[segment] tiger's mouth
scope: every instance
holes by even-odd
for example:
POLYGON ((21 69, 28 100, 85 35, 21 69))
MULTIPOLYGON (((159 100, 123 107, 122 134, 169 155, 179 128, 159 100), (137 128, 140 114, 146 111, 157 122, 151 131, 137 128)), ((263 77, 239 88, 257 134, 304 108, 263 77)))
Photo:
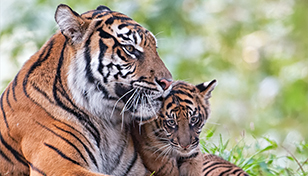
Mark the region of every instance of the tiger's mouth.
POLYGON ((189 145, 189 146, 184 148, 179 145, 180 144, 176 145, 173 145, 174 150, 177 154, 178 156, 185 157, 190 155, 195 152, 198 148, 199 144, 199 141, 194 141, 194 142, 189 145))
POLYGON ((160 92, 155 89, 142 86, 143 87, 137 86, 136 87, 130 86, 123 86, 125 85, 118 83, 120 84, 116 84, 116 91, 115 93, 120 97, 119 99, 124 103, 124 107, 122 108, 122 112, 129 111, 134 118, 139 121, 147 121, 152 119, 155 118, 157 113, 161 107, 163 98, 163 92, 160 92))

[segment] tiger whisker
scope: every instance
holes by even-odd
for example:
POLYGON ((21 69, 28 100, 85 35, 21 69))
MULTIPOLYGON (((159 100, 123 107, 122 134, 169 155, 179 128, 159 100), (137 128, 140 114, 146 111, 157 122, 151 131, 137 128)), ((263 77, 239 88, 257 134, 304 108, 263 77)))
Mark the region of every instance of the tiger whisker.
POLYGON ((165 153, 163 157, 163 161, 165 158, 169 158, 168 155, 169 157, 172 151, 172 148, 169 144, 168 148, 165 149, 165 153))
POLYGON ((153 113, 153 115, 154 113, 156 117, 155 118, 159 117, 157 115, 157 113, 156 113, 151 101, 152 101, 152 98, 149 97, 149 95, 145 94, 148 99, 149 104, 153 113))
POLYGON ((165 155, 170 147, 171 148, 171 146, 169 144, 165 145, 166 147, 163 147, 167 149, 163 149, 163 151, 158 155, 158 157, 156 158, 157 160, 158 158, 163 157, 163 160, 166 155, 165 155), (167 147, 167 148, 166 147, 167 147))
POLYGON ((135 104, 137 93, 138 95, 139 91, 138 89, 140 88, 136 88, 136 90, 132 96, 132 99, 128 102, 127 103, 127 109, 130 109, 134 104, 136 108, 137 106, 137 104, 135 104))
POLYGON ((134 96, 135 94, 135 93, 139 90, 135 88, 131 90, 135 90, 133 94, 130 96, 129 100, 125 103, 124 107, 123 107, 121 112, 120 115, 122 115, 122 119, 121 130, 123 129, 124 123, 124 113, 126 109, 130 109, 128 108, 127 107, 127 106, 130 102, 134 96))
POLYGON ((116 101, 114 105, 111 113, 110 118, 112 117, 115 110, 115 108, 120 100, 126 96, 128 94, 134 90, 135 89, 132 89, 130 90, 123 95, 116 101))
MULTIPOLYGON (((141 104, 140 108, 143 109, 144 109, 144 103, 145 105, 144 100, 144 96, 145 95, 141 94, 141 99, 140 97, 141 103, 141 104)), ((142 115, 143 111, 141 111, 143 110, 139 111, 139 115, 140 113, 139 117, 141 117, 143 117, 143 113, 142 115)), ((144 119, 141 118, 140 121, 141 125, 142 124, 142 120, 144 119)))
POLYGON ((119 114, 123 114, 127 108, 127 104, 129 104, 129 103, 134 96, 137 90, 135 87, 134 89, 131 90, 135 90, 134 93, 133 93, 125 104, 123 108, 122 109, 121 113, 119 114))
POLYGON ((160 144, 152 147, 155 148, 153 147, 158 148, 158 149, 153 152, 153 154, 158 153, 156 152, 163 150, 161 149, 165 148, 169 146, 169 144, 160 144), (159 147, 160 146, 162 147, 159 147))

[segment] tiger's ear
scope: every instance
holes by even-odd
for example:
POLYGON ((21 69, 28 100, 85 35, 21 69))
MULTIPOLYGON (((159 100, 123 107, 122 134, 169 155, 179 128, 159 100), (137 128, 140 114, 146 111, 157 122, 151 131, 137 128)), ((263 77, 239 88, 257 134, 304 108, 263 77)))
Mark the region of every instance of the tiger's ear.
POLYGON ((215 79, 209 82, 202 83, 195 86, 199 89, 199 90, 201 94, 204 98, 205 99, 209 99, 211 96, 211 92, 213 91, 217 84, 217 82, 215 79))
POLYGON ((62 33, 66 38, 70 39, 72 43, 77 43, 81 41, 84 34, 86 30, 85 27, 85 22, 81 17, 79 14, 72 10, 69 6, 62 4, 60 4, 57 8, 55 15, 55 19, 62 33))

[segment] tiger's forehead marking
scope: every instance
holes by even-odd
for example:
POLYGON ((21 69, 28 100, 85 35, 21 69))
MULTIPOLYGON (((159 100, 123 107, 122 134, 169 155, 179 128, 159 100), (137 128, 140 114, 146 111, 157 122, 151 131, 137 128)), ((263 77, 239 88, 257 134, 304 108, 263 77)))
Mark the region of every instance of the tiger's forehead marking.
POLYGON ((116 36, 121 44, 126 45, 132 45, 138 50, 142 52, 144 51, 143 47, 141 46, 142 44, 142 40, 140 34, 134 28, 132 29, 128 28, 131 27, 135 27, 130 25, 120 28, 120 25, 122 24, 117 24, 113 23, 111 27, 113 34, 113 36, 116 36))
POLYGON ((115 37, 116 37, 119 42, 120 43, 124 45, 132 45, 138 50, 142 52, 144 51, 144 46, 151 44, 157 47, 157 41, 154 35, 149 31, 144 28, 139 24, 135 21, 129 17, 121 13, 113 11, 109 11, 93 10, 82 14, 82 16, 90 20, 100 20, 105 24, 103 25, 109 26, 106 28, 110 30, 107 32, 115 37))

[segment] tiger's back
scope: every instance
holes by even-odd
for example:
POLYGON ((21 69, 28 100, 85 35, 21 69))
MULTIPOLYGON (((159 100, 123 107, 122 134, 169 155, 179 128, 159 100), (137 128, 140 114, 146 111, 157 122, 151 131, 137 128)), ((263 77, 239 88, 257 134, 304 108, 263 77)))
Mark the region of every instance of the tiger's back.
POLYGON ((202 175, 207 176, 215 176, 219 175, 224 176, 248 176, 248 174, 239 167, 232 163, 223 159, 223 158, 217 156, 212 154, 204 154, 203 157, 202 175))
POLYGON ((156 40, 151 33, 127 16, 113 11, 106 7, 100 6, 96 9, 80 15, 65 5, 59 5, 55 17, 60 30, 47 41, 38 52, 33 55, 24 65, 2 94, 0 101, 0 175, 101 175, 105 174, 120 175, 134 175, 145 171, 139 156, 135 151, 131 137, 128 130, 132 114, 146 120, 153 117, 160 107, 161 102, 159 98, 166 92, 170 84, 171 75, 162 62, 156 50, 156 40), (140 101, 130 102, 133 96, 141 97, 146 100, 141 105, 140 101), (134 104, 128 108, 127 103, 134 104))

